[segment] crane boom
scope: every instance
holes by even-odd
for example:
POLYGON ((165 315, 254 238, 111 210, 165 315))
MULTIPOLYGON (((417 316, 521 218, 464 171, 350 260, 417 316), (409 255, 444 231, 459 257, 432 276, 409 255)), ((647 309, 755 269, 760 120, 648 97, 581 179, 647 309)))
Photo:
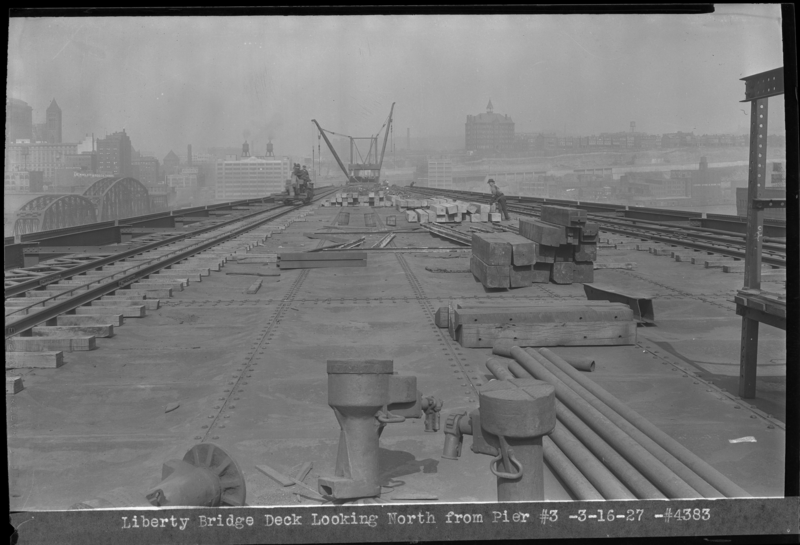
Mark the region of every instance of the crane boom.
POLYGON ((311 120, 315 124, 341 169, 345 174, 348 181, 351 181, 351 176, 347 169, 342 162, 333 146, 316 120, 311 120))
POLYGON ((389 133, 391 128, 393 109, 395 104, 393 101, 390 111, 388 123, 386 128, 386 132, 384 138, 383 146, 379 163, 379 174, 382 169, 382 165, 389 133))

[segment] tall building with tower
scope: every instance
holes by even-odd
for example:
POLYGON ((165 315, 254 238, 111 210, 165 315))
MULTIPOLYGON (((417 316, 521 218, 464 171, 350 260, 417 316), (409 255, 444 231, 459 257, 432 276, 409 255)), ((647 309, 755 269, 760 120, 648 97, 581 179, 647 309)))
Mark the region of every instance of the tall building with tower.
POLYGON ((131 158, 132 149, 130 139, 124 129, 120 132, 116 132, 96 141, 98 172, 120 177, 127 177, 131 176, 131 158))
POLYGON ((62 143, 62 112, 54 97, 46 111, 45 131, 46 141, 49 143, 62 143))
POLYGON ((291 162, 289 158, 271 158, 267 159, 249 156, 244 156, 239 160, 234 159, 216 161, 216 200, 225 201, 262 197, 270 194, 282 192, 285 187, 285 181, 291 177, 291 162))
POLYGON ((514 144, 514 121, 507 115, 501 115, 493 112, 493 107, 491 99, 488 104, 486 113, 475 115, 468 115, 465 127, 465 136, 466 150, 482 155, 500 155, 512 151, 514 144))

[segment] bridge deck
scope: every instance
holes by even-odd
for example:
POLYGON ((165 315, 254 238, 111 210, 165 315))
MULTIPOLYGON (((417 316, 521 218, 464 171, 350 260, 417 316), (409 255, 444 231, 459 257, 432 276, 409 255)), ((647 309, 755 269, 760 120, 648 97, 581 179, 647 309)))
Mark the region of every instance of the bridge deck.
MULTIPOLYGON (((58 369, 13 371, 24 378, 25 390, 6 399, 11 509, 60 509, 123 486, 142 493, 160 480, 162 462, 180 457, 202 438, 220 445, 238 461, 246 477, 249 505, 292 505, 314 501, 286 491, 254 468, 263 463, 283 472, 304 461, 315 464, 307 481, 314 489, 316 476, 333 474, 339 430, 335 415, 326 402, 327 358, 392 358, 397 373, 417 376, 420 391, 443 399, 442 425, 449 411, 478 407, 474 387, 489 380, 484 363, 491 350, 462 348, 431 322, 436 308, 457 297, 529 299, 534 302, 584 298, 582 285, 539 284, 528 288, 488 293, 469 273, 436 273, 425 268, 468 269, 468 253, 454 248, 453 254, 370 252, 367 267, 281 271, 280 277, 265 277, 257 294, 245 293, 256 277, 227 275, 224 268, 173 296, 142 319, 128 319, 114 338, 98 339, 97 351, 65 353, 66 365, 58 369), (169 403, 180 403, 178 409, 164 413, 169 403)), ((732 301, 743 277, 638 251, 600 249, 603 261, 636 261, 635 270, 596 269, 595 282, 653 294, 656 326, 639 328, 636 346, 555 348, 556 353, 593 356, 598 364, 591 378, 755 496, 781 496, 783 491, 785 397, 785 331, 764 327, 759 342, 757 399, 745 404, 736 398, 741 320, 732 301), (728 442, 751 435, 757 442, 728 442)), ((489 471, 490 457, 471 453, 467 436, 460 461, 442 459, 443 433, 425 433, 419 419, 389 425, 381 437, 380 465, 385 479, 384 500, 403 494, 429 495, 448 502, 496 500, 495 478, 489 471)), ((252 252, 308 251, 322 242, 302 235, 334 223, 339 208, 321 208, 252 252)), ((412 228, 401 211, 350 207, 350 226, 366 230, 363 213, 377 213, 379 231, 389 213, 397 216, 397 229, 412 228)), ((412 233, 399 233, 391 246, 449 246, 450 242, 412 233)), ((549 501, 569 499, 561 484, 546 469, 546 496, 549 501)), ((367 247, 385 235, 367 235, 367 247)), ((329 229, 342 237, 347 229, 329 229)))

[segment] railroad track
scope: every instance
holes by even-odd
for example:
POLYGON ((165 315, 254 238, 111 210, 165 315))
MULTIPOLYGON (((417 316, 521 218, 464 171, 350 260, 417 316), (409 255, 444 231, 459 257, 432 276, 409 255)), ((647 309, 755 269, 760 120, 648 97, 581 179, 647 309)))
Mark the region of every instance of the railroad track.
MULTIPOLYGON (((103 306, 126 310, 130 317, 144 315, 143 310, 135 308, 148 306, 157 308, 158 302, 139 304, 133 303, 147 301, 147 296, 170 296, 172 289, 181 289, 188 284, 187 277, 199 280, 203 272, 209 273, 209 268, 198 261, 206 253, 216 250, 229 254, 252 247, 255 243, 240 239, 258 228, 300 209, 303 205, 279 206, 264 207, 227 219, 212 221, 193 230, 178 234, 149 237, 130 249, 98 255, 78 255, 58 260, 53 270, 22 280, 19 273, 5 287, 6 319, 5 324, 6 348, 8 352, 10 339, 20 337, 45 324, 58 324, 60 316, 91 303, 100 307, 100 301, 108 301, 103 306), (168 273, 164 270, 190 258, 194 259, 193 270, 176 270, 168 273), (153 283, 139 283, 152 276, 164 285, 156 288, 153 283), (127 292, 112 299, 107 298, 119 291, 127 292)), ((335 190, 331 189, 319 193, 315 200, 324 198, 335 190)), ((63 323, 79 321, 62 319, 63 323)), ((64 324, 63 328, 78 326, 64 324)), ((260 240, 269 236, 265 232, 260 240)), ((86 325, 92 320, 83 320, 86 325)))
MULTIPOLYGON (((645 240, 650 240, 739 259, 745 259, 745 236, 733 233, 723 236, 718 231, 686 226, 678 226, 645 220, 610 217, 605 215, 590 213, 586 215, 593 221, 601 225, 602 230, 645 240)), ((786 251, 785 242, 781 243, 778 239, 769 239, 762 246, 762 263, 775 267, 786 268, 786 251)), ((461 192, 453 190, 431 190, 414 188, 413 192, 425 195, 441 194, 481 202, 489 202, 489 197, 468 192, 461 192)), ((540 215, 541 204, 520 204, 508 203, 509 211, 528 216, 536 217, 540 215)))

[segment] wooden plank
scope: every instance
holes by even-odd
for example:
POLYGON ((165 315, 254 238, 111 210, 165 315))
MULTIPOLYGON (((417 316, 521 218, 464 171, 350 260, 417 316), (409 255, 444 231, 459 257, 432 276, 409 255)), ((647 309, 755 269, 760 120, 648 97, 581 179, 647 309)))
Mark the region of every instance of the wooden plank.
POLYGON ((254 282, 246 289, 246 293, 249 294, 256 294, 260 288, 262 284, 263 280, 259 279, 254 282))
POLYGON ((494 308, 484 309, 456 309, 454 313, 455 327, 456 329, 465 325, 484 324, 493 324, 499 327, 505 325, 543 323, 569 322, 628 321, 633 321, 633 311, 629 308, 608 308, 585 306, 575 306, 553 307, 512 307, 505 309, 494 308))
POLYGON ((633 270, 636 266, 636 262, 607 263, 605 262, 593 262, 593 269, 622 269, 633 270))
POLYGON ((721 268, 724 266, 739 263, 745 264, 743 261, 729 260, 707 260, 703 262, 705 268, 721 268))
POLYGON ((519 227, 520 235, 541 244, 556 247, 567 242, 566 231, 563 226, 555 225, 527 218, 519 218, 519 227))
POLYGON ((8 375, 6 378, 6 394, 16 394, 24 389, 22 378, 23 377, 15 376, 9 377, 8 375))
POLYGON ((570 261, 571 262, 557 262, 552 265, 550 280, 557 284, 569 284, 573 283, 574 267, 574 263, 570 261))
POLYGON ((492 233, 472 233, 472 254, 481 260, 484 264, 489 265, 510 266, 512 262, 512 245, 507 241, 499 237, 492 233))
POLYGON ((290 269, 317 268, 330 268, 353 267, 366 267, 367 263, 366 258, 362 260, 327 260, 311 261, 307 260, 301 261, 281 261, 280 266, 281 270, 290 269))
POLYGON ((474 276, 480 280, 484 287, 489 288, 509 288, 509 265, 489 265, 485 263, 479 258, 474 253, 471 257, 470 268, 474 276))
POLYGON ((100 324, 90 325, 86 324, 84 325, 58 326, 37 326, 31 329, 32 336, 37 337, 60 337, 83 336, 91 336, 109 338, 114 336, 113 324, 100 324))
POLYGON ((291 486, 295 484, 294 480, 280 472, 266 465, 255 465, 256 469, 276 482, 282 486, 285 487, 291 486))
POLYGON ((583 242, 574 247, 574 252, 573 257, 575 262, 589 262, 596 261, 597 257, 597 243, 583 242))
POLYGON ((110 324, 114 326, 122 326, 124 322, 123 316, 114 314, 100 315, 77 315, 66 314, 56 317, 55 325, 60 326, 100 325, 110 324))
POLYGON ((454 309, 488 309, 531 308, 537 310, 551 308, 562 309, 566 307, 589 307, 599 309, 631 309, 628 305, 624 303, 599 300, 580 300, 576 299, 531 301, 522 299, 515 300, 502 300, 481 302, 477 301, 473 302, 468 300, 455 300, 450 303, 454 309))
POLYGON ((5 369, 28 368, 58 368, 64 364, 63 357, 63 351, 45 351, 41 352, 5 352, 5 369))
POLYGON ((540 216, 542 221, 558 225, 569 227, 585 223, 587 217, 586 210, 574 208, 549 205, 542 205, 540 216))
POLYGON ((92 350, 96 349, 96 340, 94 336, 88 336, 64 338, 56 337, 34 337, 13 337, 6 340, 6 351, 27 352, 58 351, 68 351, 66 352, 92 350))
POLYGON ((289 261, 332 261, 355 260, 367 260, 367 252, 352 251, 354 252, 290 252, 280 254, 280 262, 289 261))
POLYGON ((86 306, 79 307, 74 310, 77 315, 102 315, 106 314, 115 315, 121 315, 127 318, 139 318, 144 317, 146 313, 146 309, 144 305, 137 306, 127 306, 123 307, 117 306, 112 307, 86 306))
POLYGON ((510 339, 520 346, 600 346, 631 345, 636 343, 636 323, 632 321, 615 321, 613 322, 568 322, 537 324, 520 324, 512 326, 497 327, 492 325, 468 324, 459 328, 458 341, 462 346, 470 348, 490 348, 498 339, 510 339))
POLYGON ((525 265, 519 266, 515 265, 511 265, 509 276, 509 283, 511 288, 527 287, 532 285, 533 279, 533 265, 525 265))
POLYGON ((594 275, 593 273, 594 269, 592 261, 586 262, 580 262, 576 261, 573 265, 573 282, 578 283, 594 283, 594 275))

